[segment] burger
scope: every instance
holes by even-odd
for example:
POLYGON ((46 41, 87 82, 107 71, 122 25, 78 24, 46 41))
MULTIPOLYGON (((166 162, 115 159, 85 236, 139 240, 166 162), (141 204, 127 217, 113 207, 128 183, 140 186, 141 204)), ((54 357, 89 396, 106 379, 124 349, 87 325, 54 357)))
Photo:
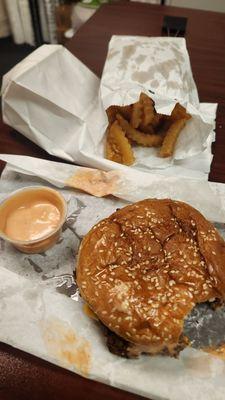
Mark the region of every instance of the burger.
POLYGON ((128 358, 136 357, 143 353, 151 355, 161 354, 173 356, 178 356, 179 352, 188 345, 188 340, 183 333, 184 321, 196 304, 211 301, 223 301, 225 296, 225 243, 212 224, 198 211, 185 203, 168 199, 147 199, 122 208, 96 224, 84 238, 81 244, 76 271, 77 283, 82 297, 104 327, 107 334, 107 342, 109 349, 114 353, 128 358))

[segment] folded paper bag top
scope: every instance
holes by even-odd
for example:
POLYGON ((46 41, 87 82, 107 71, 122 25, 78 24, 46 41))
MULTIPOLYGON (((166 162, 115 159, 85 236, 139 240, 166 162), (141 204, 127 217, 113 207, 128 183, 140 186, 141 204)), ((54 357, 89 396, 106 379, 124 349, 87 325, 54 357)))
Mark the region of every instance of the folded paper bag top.
POLYGON ((99 85, 99 78, 92 72, 80 61, 75 57, 64 47, 60 45, 43 45, 33 52, 8 72, 3 78, 2 93, 7 103, 7 91, 12 90, 12 87, 16 86, 15 91, 20 89, 20 87, 27 91, 31 91, 38 96, 38 95, 64 109, 81 119, 85 120, 87 114, 98 93, 99 85), (73 101, 71 103, 71 93, 73 101))
MULTIPOLYGON (((104 108, 111 104, 125 104, 136 101, 141 91, 148 92, 159 71, 160 76, 164 74, 164 78, 154 98, 158 112, 169 113, 177 101, 172 97, 176 93, 184 97, 184 104, 192 114, 192 118, 189 122, 188 126, 183 129, 177 143, 174 157, 162 160, 158 155, 155 148, 135 148, 136 161, 133 167, 139 169, 149 171, 153 169, 159 172, 172 167, 178 159, 180 168, 183 161, 204 152, 207 146, 207 140, 212 130, 212 124, 205 122, 199 110, 188 102, 191 98, 197 105, 197 93, 192 76, 189 59, 184 39, 176 38, 158 38, 113 36, 111 40, 102 79, 101 88, 99 79, 83 64, 64 47, 57 45, 44 45, 36 50, 8 73, 3 77, 3 117, 4 121, 51 154, 84 166, 99 168, 107 170, 112 169, 112 162, 104 158, 104 138, 107 125, 107 119, 104 108), (130 81, 130 64, 136 68, 146 70, 147 81, 143 83, 136 78, 130 81), (139 66, 136 59, 141 57, 146 59, 139 66), (172 89, 172 81, 178 85, 176 90, 172 89), (154 73, 151 78, 152 63, 154 63, 154 73), (114 87, 110 76, 114 77, 114 87), (114 70, 119 70, 115 76, 114 70), (151 70, 146 69, 149 64, 151 70), (132 52, 127 50, 132 47, 132 52), (170 96, 166 98, 165 93, 170 96)), ((201 162, 197 170, 205 172, 201 162)), ((116 169, 124 167, 119 164, 113 163, 116 169)))
POLYGON ((70 161, 75 161, 75 155, 79 150, 79 141, 84 132, 87 118, 92 107, 95 102, 98 95, 99 83, 99 79, 82 63, 65 48, 60 45, 43 45, 28 56, 4 76, 2 88, 2 100, 3 118, 4 122, 16 129, 21 133, 51 154, 61 157, 70 161))

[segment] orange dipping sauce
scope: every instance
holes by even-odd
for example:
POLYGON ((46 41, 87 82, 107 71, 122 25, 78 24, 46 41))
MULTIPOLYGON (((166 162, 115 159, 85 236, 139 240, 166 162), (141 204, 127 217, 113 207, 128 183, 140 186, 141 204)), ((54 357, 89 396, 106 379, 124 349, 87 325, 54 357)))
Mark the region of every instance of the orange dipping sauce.
POLYGON ((32 253, 44 251, 55 243, 59 236, 62 225, 64 223, 66 216, 66 203, 61 194, 54 190, 44 187, 33 187, 31 188, 25 188, 15 192, 0 205, 0 236, 11 243, 20 250, 25 252, 32 253))
POLYGON ((61 218, 59 209, 54 205, 48 201, 39 199, 41 200, 29 201, 29 199, 25 205, 20 206, 10 213, 6 221, 5 234, 9 237, 14 240, 20 240, 24 241, 35 240, 39 239, 49 234, 54 231, 57 227, 59 223, 61 218))

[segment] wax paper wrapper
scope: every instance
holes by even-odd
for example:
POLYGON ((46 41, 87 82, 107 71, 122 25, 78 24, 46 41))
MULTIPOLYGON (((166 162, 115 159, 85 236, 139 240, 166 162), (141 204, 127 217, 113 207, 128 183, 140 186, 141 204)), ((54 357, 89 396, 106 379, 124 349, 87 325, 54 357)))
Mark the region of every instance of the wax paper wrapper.
POLYGON ((105 134, 107 123, 105 108, 112 104, 128 104, 136 101, 141 91, 150 94, 155 101, 157 111, 169 115, 177 100, 186 107, 192 116, 178 139, 174 156, 167 159, 158 158, 156 149, 138 147, 135 151, 136 161, 132 168, 148 171, 152 169, 157 173, 169 175, 175 174, 206 179, 212 159, 211 143, 214 138, 213 133, 216 105, 212 104, 199 104, 197 92, 192 75, 184 38, 161 38, 112 36, 109 46, 109 50, 101 82, 90 70, 68 51, 60 45, 47 45, 41 46, 4 76, 2 90, 3 120, 50 153, 81 165, 107 170, 114 169, 123 169, 122 165, 104 159, 105 134))
MULTIPOLYGON (((122 359, 110 353, 106 347, 104 337, 98 323, 84 314, 82 301, 78 294, 74 276, 74 272, 80 240, 96 222, 109 215, 117 208, 127 204, 127 200, 132 198, 136 200, 155 195, 173 197, 167 185, 162 192, 160 178, 157 182, 152 175, 137 171, 134 179, 123 171, 111 171, 117 179, 117 185, 112 187, 111 177, 107 182, 109 172, 103 172, 95 182, 96 194, 100 196, 107 192, 115 195, 108 197, 96 197, 85 192, 90 186, 90 178, 94 178, 95 170, 26 157, 12 156, 0 156, 8 162, 1 179, 0 190, 0 200, 4 199, 11 191, 25 186, 44 185, 50 182, 59 188, 68 203, 68 215, 61 237, 56 245, 44 253, 31 255, 19 253, 10 244, 0 240, 0 295, 1 299, 0 340, 4 342, 84 376, 120 388, 140 394, 154 400, 190 400, 194 399, 205 400, 224 400, 225 394, 224 374, 225 370, 225 362, 221 359, 197 349, 204 325, 207 324, 207 336, 215 337, 215 321, 210 325, 210 310, 205 311, 208 317, 204 320, 204 312, 198 310, 187 320, 186 328, 193 340, 195 347, 184 350, 178 359, 142 356, 135 360, 122 359), (105 186, 101 194, 97 191, 101 186, 101 179, 105 186), (83 172, 83 179, 71 181, 71 177, 80 177, 83 172), (74 188, 79 184, 83 192, 74 188), (64 190, 67 185, 70 189, 64 190)), ((219 211, 224 212, 224 185, 198 182, 200 194, 194 187, 186 201, 203 211, 207 217, 223 222, 225 217, 219 211), (208 204, 204 201, 207 196, 208 204)), ((186 181, 178 178, 174 189, 175 197, 182 198, 186 196, 186 181)), ((224 323, 225 317, 221 313, 220 320, 224 323)), ((196 182, 188 180, 189 184, 196 182)))
POLYGON ((219 188, 224 188, 223 184, 217 185, 211 182, 201 182, 197 179, 184 178, 172 176, 168 177, 140 171, 124 166, 123 170, 111 170, 107 172, 100 170, 82 167, 25 156, 21 156, 0 154, 0 159, 7 162, 7 166, 17 172, 32 176, 36 176, 47 182, 60 188, 72 188, 79 189, 98 197, 112 195, 116 197, 127 201, 132 202, 147 198, 175 198, 178 200, 187 202, 191 205, 201 210, 207 218, 217 222, 225 222, 225 214, 220 200, 220 196, 217 192, 219 188))

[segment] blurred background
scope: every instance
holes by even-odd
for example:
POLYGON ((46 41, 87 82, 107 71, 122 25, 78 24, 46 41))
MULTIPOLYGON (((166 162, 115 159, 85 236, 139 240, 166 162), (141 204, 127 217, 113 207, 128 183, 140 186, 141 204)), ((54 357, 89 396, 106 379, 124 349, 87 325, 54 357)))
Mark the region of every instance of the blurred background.
MULTIPOLYGON (((3 74, 37 47, 44 43, 60 43, 62 44, 76 33, 80 26, 86 22, 96 11, 103 4, 110 0, 81 0, 80 2, 74 1, 46 0, 0 0, 0 81, 3 74)), ((138 1, 154 4, 159 4, 172 6, 193 8, 221 12, 225 12, 225 0, 140 0, 138 1)))

